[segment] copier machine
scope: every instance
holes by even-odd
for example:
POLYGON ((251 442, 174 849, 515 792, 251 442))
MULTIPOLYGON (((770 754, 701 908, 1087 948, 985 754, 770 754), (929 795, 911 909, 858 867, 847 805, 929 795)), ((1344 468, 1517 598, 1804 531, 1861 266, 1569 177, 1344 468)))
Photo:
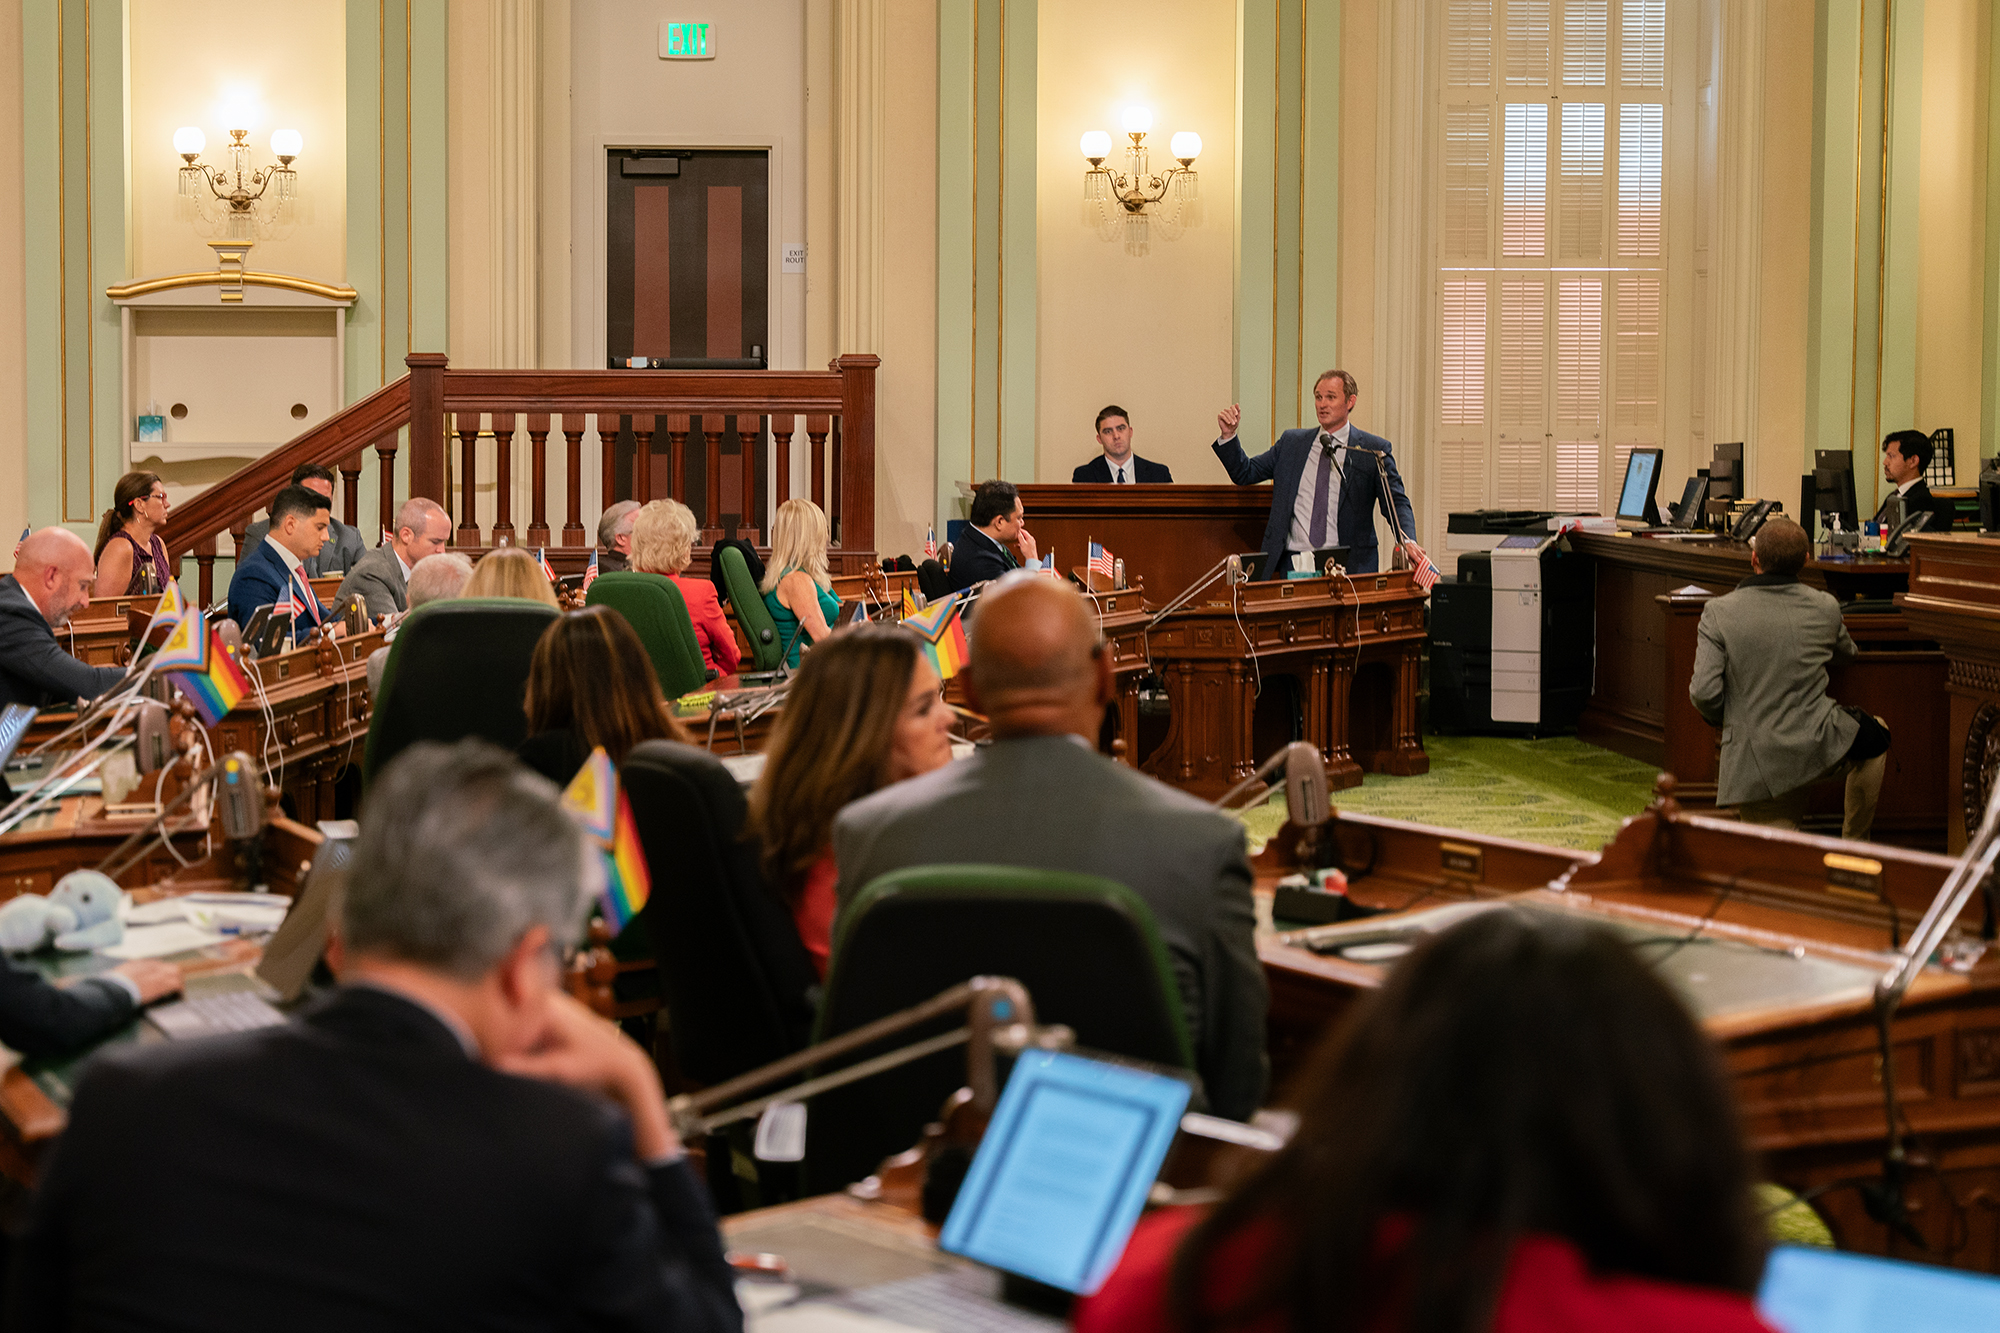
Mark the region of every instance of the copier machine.
POLYGON ((1431 726, 1434 731, 1500 734, 1548 734, 1572 730, 1592 690, 1594 657, 1594 576, 1589 560, 1564 548, 1559 533, 1531 526, 1500 535, 1490 551, 1465 551, 1459 557, 1457 581, 1436 584, 1431 597, 1431 726))

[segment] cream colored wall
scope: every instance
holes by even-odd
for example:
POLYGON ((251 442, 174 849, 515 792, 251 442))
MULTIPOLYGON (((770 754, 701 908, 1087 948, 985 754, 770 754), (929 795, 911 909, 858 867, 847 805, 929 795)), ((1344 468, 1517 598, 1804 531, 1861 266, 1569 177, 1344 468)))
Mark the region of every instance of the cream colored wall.
POLYGON ((1769 0, 1765 51, 1761 261, 1756 423, 1751 463, 1753 493, 1782 500, 1788 512, 1796 506, 1805 450, 1807 337, 1814 76, 1810 55, 1815 21, 1815 0, 1769 0))
MULTIPOLYGON (((0 549, 12 553, 12 540, 30 521, 48 522, 54 515, 30 515, 27 510, 25 222, 22 191, 12 188, 0 194, 0 539, 5 539, 0 549)), ((8 78, 0 98, 0 179, 19 181, 23 163, 22 89, 18 78, 8 78)), ((0 70, 19 71, 22 57, 22 0, 0 0, 0 70)), ((11 568, 11 554, 0 561, 11 568)))
POLYGON ((932 511, 937 447, 937 14, 934 0, 887 0, 885 142, 887 217, 884 252, 889 256, 877 404, 876 544, 882 553, 921 556, 924 533, 932 511))
POLYGON ((305 148, 296 162, 299 190, 290 221, 256 243, 249 267, 336 282, 345 281, 345 5, 342 0, 284 0, 283 22, 245 23, 245 7, 234 0, 129 0, 128 29, 130 83, 131 277, 213 270, 216 261, 205 241, 221 237, 220 227, 198 234, 177 193, 178 158, 170 143, 176 127, 197 124, 207 137, 204 163, 221 164, 228 139, 225 107, 238 103, 252 108, 249 139, 258 169, 275 161, 268 146, 273 129, 294 128, 302 134, 305 148))
POLYGON ((1984 86, 1991 8, 1987 0, 1928 0, 1925 5, 1921 150, 1918 215, 1920 234, 1916 424, 1927 432, 1945 426, 1954 428, 1958 479, 1969 486, 1980 455, 1984 283, 1978 280, 1984 265, 1987 137, 1984 86))
MULTIPOLYGON (((1379 8, 1374 4, 1345 4, 1341 14, 1341 135, 1339 168, 1343 200, 1353 203, 1341 209, 1341 277, 1338 367, 1354 375, 1363 392, 1355 406, 1354 419, 1363 428, 1379 430, 1382 422, 1370 412, 1371 386, 1378 386, 1375 330, 1377 215, 1371 201, 1375 198, 1378 167, 1379 8)), ((1414 503, 1421 510, 1421 472, 1405 463, 1402 475, 1414 503)), ((1311 374, 1335 367, 1310 367, 1311 374)))
MULTIPOLYGON (((1037 480, 1062 481, 1097 452, 1091 425, 1098 408, 1114 402, 1130 410, 1138 454, 1170 466, 1179 481, 1224 481, 1209 449, 1217 411, 1231 400, 1233 240, 1230 194, 1235 171, 1235 5, 1227 0, 1171 0, 1083 5, 1044 0, 1038 11, 1039 338, 1037 480), (1155 173, 1172 164, 1167 142, 1178 129, 1193 129, 1202 137, 1200 221, 1170 242, 1155 222, 1149 256, 1126 256, 1122 241, 1102 242, 1084 219, 1079 138, 1086 129, 1104 129, 1119 141, 1120 110, 1133 102, 1153 108, 1155 129, 1148 139, 1155 173)), ((1111 167, 1121 166, 1124 155, 1114 143, 1111 167)))

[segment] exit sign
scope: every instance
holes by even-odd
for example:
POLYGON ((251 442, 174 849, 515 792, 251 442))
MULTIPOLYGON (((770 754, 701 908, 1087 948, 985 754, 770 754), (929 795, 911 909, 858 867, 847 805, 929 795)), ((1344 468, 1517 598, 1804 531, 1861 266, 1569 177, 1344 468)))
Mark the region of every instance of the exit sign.
POLYGON ((662 21, 659 31, 659 55, 662 59, 685 60, 704 60, 716 58, 716 25, 708 22, 662 21))

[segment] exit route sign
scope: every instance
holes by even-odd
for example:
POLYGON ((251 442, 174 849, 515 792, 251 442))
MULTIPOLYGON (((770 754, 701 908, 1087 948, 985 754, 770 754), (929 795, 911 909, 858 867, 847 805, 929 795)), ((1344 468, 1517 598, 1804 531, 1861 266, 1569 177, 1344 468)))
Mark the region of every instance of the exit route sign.
POLYGON ((716 24, 706 22, 662 21, 659 30, 659 58, 674 60, 706 60, 716 58, 716 24))

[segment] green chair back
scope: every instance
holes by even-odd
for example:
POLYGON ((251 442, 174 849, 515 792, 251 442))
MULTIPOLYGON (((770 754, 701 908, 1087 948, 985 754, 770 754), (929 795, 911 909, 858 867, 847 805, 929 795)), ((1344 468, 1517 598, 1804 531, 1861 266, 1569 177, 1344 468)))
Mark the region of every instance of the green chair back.
POLYGON ((457 598, 430 603, 415 610, 402 622, 387 659, 379 692, 372 703, 363 762, 364 780, 369 780, 402 749, 420 740, 454 741, 476 735, 512 751, 526 738, 525 691, 533 651, 545 629, 561 614, 553 607, 523 598, 457 598))
POLYGON ((592 582, 585 605, 606 605, 618 611, 632 626, 651 657, 663 694, 670 700, 700 689, 707 679, 707 669, 682 594, 669 578, 656 574, 623 571, 603 574, 592 582))
POLYGON ((779 638, 776 625, 740 550, 726 546, 720 550, 719 558, 729 601, 750 645, 753 668, 758 671, 775 671, 782 665, 784 646, 779 638))
MULTIPOLYGON (((1192 1071, 1194 1062, 1181 993, 1151 911, 1129 887, 1095 876, 991 865, 934 865, 897 871, 868 884, 841 914, 814 1040, 825 1040, 906 1008, 979 974, 1014 977, 1027 988, 1039 1022, 1068 1024, 1083 1047, 1192 1071)), ((883 1158, 912 1146, 948 1096, 965 1082, 964 1051, 945 1051, 813 1100, 808 1119, 806 1188, 815 1193, 839 1188, 874 1171, 883 1158)), ((875 1054, 959 1025, 963 1016, 950 1016, 927 1028, 901 1034, 866 1053, 875 1054)))

